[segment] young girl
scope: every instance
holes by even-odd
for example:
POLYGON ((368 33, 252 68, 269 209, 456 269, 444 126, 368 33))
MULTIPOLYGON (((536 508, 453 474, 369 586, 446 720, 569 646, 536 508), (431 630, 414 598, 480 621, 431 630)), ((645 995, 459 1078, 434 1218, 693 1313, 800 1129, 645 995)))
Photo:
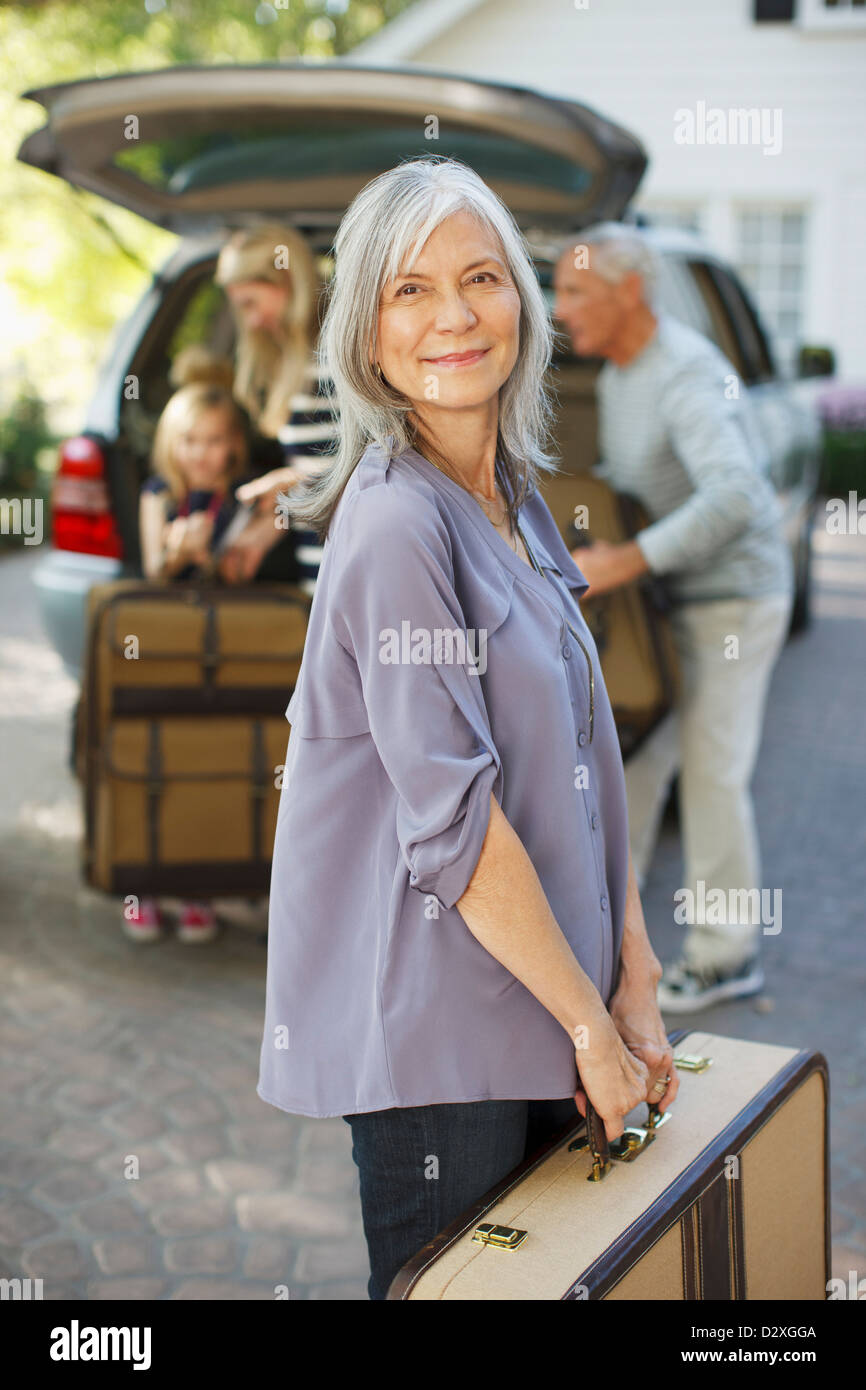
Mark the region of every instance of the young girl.
MULTIPOLYGON (((215 571, 214 551, 236 508, 234 490, 247 474, 247 439, 243 417, 228 388, 200 380, 184 386, 171 397, 158 422, 153 449, 153 474, 144 483, 140 497, 139 524, 143 575, 157 581, 209 578, 215 571)), ((216 919, 210 903, 188 901, 181 904, 177 937, 184 943, 206 942, 216 936, 216 919)), ((123 918, 124 931, 133 940, 149 941, 161 936, 162 917, 157 899, 142 898, 135 918, 123 918)))

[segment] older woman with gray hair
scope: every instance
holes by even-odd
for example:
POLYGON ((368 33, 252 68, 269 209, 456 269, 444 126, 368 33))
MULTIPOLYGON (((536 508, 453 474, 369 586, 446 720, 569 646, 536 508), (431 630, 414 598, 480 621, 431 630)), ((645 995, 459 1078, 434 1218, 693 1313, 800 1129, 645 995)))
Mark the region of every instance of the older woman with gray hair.
POLYGON ((662 1009, 680 1014, 762 989, 759 846, 750 791, 771 673, 788 633, 793 599, 793 567, 776 492, 759 464, 763 447, 734 366, 708 338, 663 310, 658 301, 659 263, 640 230, 612 222, 584 229, 563 248, 555 270, 556 310, 578 354, 606 358, 598 379, 600 478, 639 499, 652 521, 632 539, 617 546, 599 542, 575 551, 594 598, 649 572, 663 578, 674 606, 669 619, 683 677, 679 704, 628 761, 625 768, 631 844, 640 889, 644 886, 671 778, 679 771, 679 804, 684 846, 683 912, 688 926, 680 956, 666 965, 657 995, 662 1009))
POLYGON ((291 727, 276 833, 271 889, 266 1006, 258 1095, 293 1115, 343 1117, 351 1128, 371 1270, 369 1297, 381 1300, 405 1260, 591 1101, 612 1140, 638 1102, 671 1103, 678 1086, 655 994, 660 968, 649 945, 629 856, 623 771, 617 735, 595 648, 577 601, 587 587, 537 489, 551 463, 544 447, 549 410, 543 382, 553 334, 530 257, 509 212, 474 172, 452 160, 423 159, 402 164, 367 184, 347 210, 335 242, 336 270, 321 339, 339 405, 339 445, 330 467, 288 505, 326 538, 299 680, 286 711, 291 727))

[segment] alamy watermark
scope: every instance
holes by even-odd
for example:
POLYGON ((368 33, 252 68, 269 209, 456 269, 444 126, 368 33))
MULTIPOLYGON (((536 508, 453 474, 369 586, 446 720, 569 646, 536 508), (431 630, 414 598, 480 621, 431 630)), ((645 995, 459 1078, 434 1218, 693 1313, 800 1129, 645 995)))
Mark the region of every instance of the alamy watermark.
POLYGON ((828 534, 866 535, 866 497, 860 498, 856 490, 850 489, 848 495, 847 502, 842 498, 827 498, 825 504, 826 515, 825 528, 828 534))
POLYGON ((679 924, 736 925, 752 925, 763 924, 763 934, 777 935, 782 929, 782 889, 707 888, 705 880, 697 880, 696 892, 688 888, 677 889, 673 895, 677 904, 673 919, 679 924))
POLYGON ((764 155, 779 155, 782 149, 782 108, 732 108, 708 107, 706 101, 697 101, 695 108, 679 108, 674 113, 674 142, 683 145, 749 145, 762 146, 764 155))
POLYGON ((413 628, 410 620, 404 619, 398 628, 385 628, 379 631, 379 661, 383 664, 408 665, 466 665, 470 675, 482 675, 486 672, 487 629, 413 628))
POLYGON ((23 535, 25 545, 41 545, 44 536, 43 519, 44 504, 42 498, 0 498, 0 534, 23 535))

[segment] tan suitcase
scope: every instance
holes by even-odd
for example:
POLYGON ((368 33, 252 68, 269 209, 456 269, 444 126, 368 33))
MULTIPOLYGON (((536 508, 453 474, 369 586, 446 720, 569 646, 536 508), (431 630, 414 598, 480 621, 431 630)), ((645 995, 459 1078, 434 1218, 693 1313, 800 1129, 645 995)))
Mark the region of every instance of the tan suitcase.
MULTIPOLYGON (((678 660, 667 620, 664 587, 648 576, 635 583, 582 602, 581 608, 597 646, 606 687, 611 702, 624 760, 630 756, 674 706, 680 691, 678 660)), ((546 479, 541 491, 570 550, 598 538, 617 544, 634 536, 649 520, 637 499, 615 492, 607 483, 587 472, 576 474, 559 474, 546 479), (588 509, 588 528, 579 531, 574 528, 575 508, 581 504, 588 509)))
POLYGON ((87 656, 76 762, 83 782, 85 807, 84 874, 89 883, 114 894, 189 896, 255 895, 268 892, 282 766, 290 732, 284 713, 297 678, 311 599, 288 585, 257 585, 244 589, 148 585, 135 580, 99 586, 90 593, 87 656))
POLYGON ((419 1252, 396 1275, 387 1298, 429 1300, 826 1300, 830 1272, 828 1106, 829 1077, 825 1057, 811 1051, 681 1030, 671 1034, 680 1080, 679 1095, 656 1129, 648 1130, 646 1107, 626 1118, 628 1129, 605 1175, 592 1181, 600 1166, 587 1144, 586 1125, 580 1116, 419 1252))

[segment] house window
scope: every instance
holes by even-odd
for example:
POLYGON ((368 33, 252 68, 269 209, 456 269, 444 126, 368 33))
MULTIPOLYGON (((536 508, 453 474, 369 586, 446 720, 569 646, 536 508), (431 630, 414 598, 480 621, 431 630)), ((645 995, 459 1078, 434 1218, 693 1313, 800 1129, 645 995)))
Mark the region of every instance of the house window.
POLYGON ((785 369, 792 369, 802 336, 805 295, 805 265, 806 213, 803 209, 752 206, 741 208, 736 215, 737 248, 736 255, 737 267, 747 288, 751 293, 774 340, 780 365, 785 369))
POLYGON ((832 31, 837 33, 849 30, 866 30, 866 0, 798 0, 796 15, 796 24, 804 30, 832 31))
POLYGON ((702 210, 699 204, 675 200, 649 199, 640 203, 639 212, 645 215, 649 223, 654 226, 674 228, 695 233, 700 235, 702 231, 702 210))
POLYGON ((757 22, 780 21, 789 21, 793 19, 794 11, 794 0, 754 0, 753 18, 757 22))

